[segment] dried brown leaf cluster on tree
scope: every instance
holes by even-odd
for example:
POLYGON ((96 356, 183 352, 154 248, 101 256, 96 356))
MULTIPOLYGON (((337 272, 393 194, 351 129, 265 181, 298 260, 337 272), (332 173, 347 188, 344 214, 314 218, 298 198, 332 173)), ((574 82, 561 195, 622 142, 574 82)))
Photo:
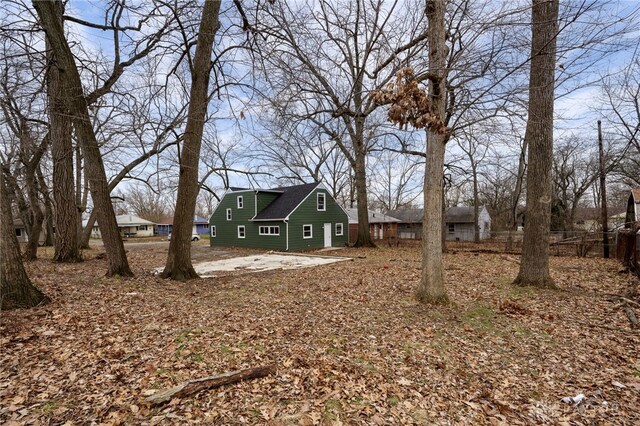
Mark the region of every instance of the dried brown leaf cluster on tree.
POLYGON ((398 72, 396 76, 396 81, 391 83, 384 89, 373 93, 372 97, 374 101, 379 104, 390 104, 388 115, 389 120, 394 124, 398 124, 401 128, 405 128, 409 125, 415 128, 422 129, 426 129, 443 135, 446 131, 446 127, 442 121, 431 110, 431 103, 426 90, 420 87, 416 78, 413 68, 407 67, 398 72))

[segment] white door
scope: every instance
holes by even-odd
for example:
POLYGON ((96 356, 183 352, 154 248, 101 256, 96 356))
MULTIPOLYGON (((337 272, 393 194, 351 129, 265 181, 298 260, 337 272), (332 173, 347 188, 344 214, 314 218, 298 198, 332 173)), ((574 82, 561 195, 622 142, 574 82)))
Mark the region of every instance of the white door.
POLYGON ((332 245, 332 239, 331 237, 332 227, 331 223, 325 223, 323 229, 324 227, 324 247, 331 247, 332 245))

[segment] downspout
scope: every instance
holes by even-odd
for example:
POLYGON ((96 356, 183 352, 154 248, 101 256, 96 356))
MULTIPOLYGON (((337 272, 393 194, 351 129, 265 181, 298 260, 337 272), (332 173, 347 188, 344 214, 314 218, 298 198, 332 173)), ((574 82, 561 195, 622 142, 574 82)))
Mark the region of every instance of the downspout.
POLYGON ((285 233, 286 231, 286 247, 285 251, 288 251, 289 249, 289 240, 288 236, 289 236, 288 228, 289 222, 288 224, 288 219, 284 219, 284 221, 286 228, 285 233))

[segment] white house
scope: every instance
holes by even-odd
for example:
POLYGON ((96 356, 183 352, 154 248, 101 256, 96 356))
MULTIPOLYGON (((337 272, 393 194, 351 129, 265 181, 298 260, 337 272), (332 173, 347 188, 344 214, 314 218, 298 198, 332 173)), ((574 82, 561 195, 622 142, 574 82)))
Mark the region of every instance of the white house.
MULTIPOLYGON (((134 215, 131 215, 122 215, 116 216, 116 219, 121 236, 126 238, 131 237, 149 237, 154 235, 154 223, 134 215)), ((99 227, 97 221, 92 230, 91 237, 94 238, 101 238, 99 227)), ((83 226, 87 226, 87 220, 83 221, 83 226)))

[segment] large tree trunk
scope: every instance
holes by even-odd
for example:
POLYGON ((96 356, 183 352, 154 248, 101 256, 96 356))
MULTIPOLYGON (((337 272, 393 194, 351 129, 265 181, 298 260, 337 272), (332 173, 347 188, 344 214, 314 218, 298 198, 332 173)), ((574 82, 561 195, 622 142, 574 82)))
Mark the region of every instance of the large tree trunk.
POLYGON ((533 0, 532 17, 532 55, 530 75, 528 117, 525 138, 528 142, 528 160, 526 210, 526 220, 520 269, 514 284, 554 287, 549 271, 549 248, 552 192, 553 119, 555 72, 556 38, 558 30, 558 18, 559 0, 533 0))
MULTIPOLYGON (((358 234, 357 239, 354 245, 357 247, 375 247, 371 235, 368 218, 368 202, 366 176, 366 161, 364 140, 361 140, 355 145, 355 171, 354 169, 357 203, 358 227, 358 234)), ((357 131, 364 131, 364 122, 360 125, 356 124, 356 132, 362 139, 363 135, 357 131)))
POLYGON ((161 277, 177 280, 193 279, 198 277, 191 263, 191 243, 192 227, 198 190, 198 170, 202 137, 208 102, 208 89, 211 66, 211 57, 215 35, 220 26, 219 18, 220 0, 208 0, 204 5, 200 24, 192 73, 192 84, 190 92, 190 100, 184 139, 180 160, 180 172, 177 197, 173 225, 172 234, 167 261, 161 277))
MULTIPOLYGON (((56 66, 56 58, 48 48, 47 95, 48 99, 49 121, 53 167, 53 197, 56 208, 54 219, 56 232, 54 256, 53 260, 57 262, 77 262, 81 260, 78 244, 78 215, 75 194, 73 158, 73 148, 71 134, 71 121, 67 110, 64 104, 65 82, 59 70, 56 66)), ((61 2, 55 2, 55 10, 58 21, 63 25, 63 6, 61 2)))
POLYGON ((0 310, 5 310, 17 308, 27 308, 36 306, 47 301, 47 297, 37 288, 33 286, 27 275, 23 265, 19 246, 13 226, 13 221, 10 202, 7 191, 4 177, 0 173, 0 310))
POLYGON ((65 80, 66 86, 64 101, 66 107, 71 114, 78 139, 82 147, 86 165, 85 172, 88 178, 94 207, 98 212, 98 221, 109 265, 106 275, 132 276, 116 220, 110 197, 106 175, 102 158, 92 125, 89 117, 86 98, 83 93, 83 88, 73 55, 65 38, 63 28, 58 16, 56 2, 42 1, 34 1, 33 5, 37 12, 56 59, 56 64, 61 76, 65 80))
MULTIPOLYGON (((422 302, 441 304, 449 301, 444 288, 442 259, 443 237, 442 222, 444 162, 445 150, 445 135, 437 131, 427 130, 426 166, 424 184, 424 214, 422 240, 422 277, 417 293, 417 299, 422 302)), ((445 84, 446 80, 446 67, 447 47, 445 43, 445 0, 428 0, 426 6, 426 12, 429 28, 428 40, 429 52, 429 72, 432 76, 429 85, 429 93, 432 115, 444 123, 446 100, 445 84)))

